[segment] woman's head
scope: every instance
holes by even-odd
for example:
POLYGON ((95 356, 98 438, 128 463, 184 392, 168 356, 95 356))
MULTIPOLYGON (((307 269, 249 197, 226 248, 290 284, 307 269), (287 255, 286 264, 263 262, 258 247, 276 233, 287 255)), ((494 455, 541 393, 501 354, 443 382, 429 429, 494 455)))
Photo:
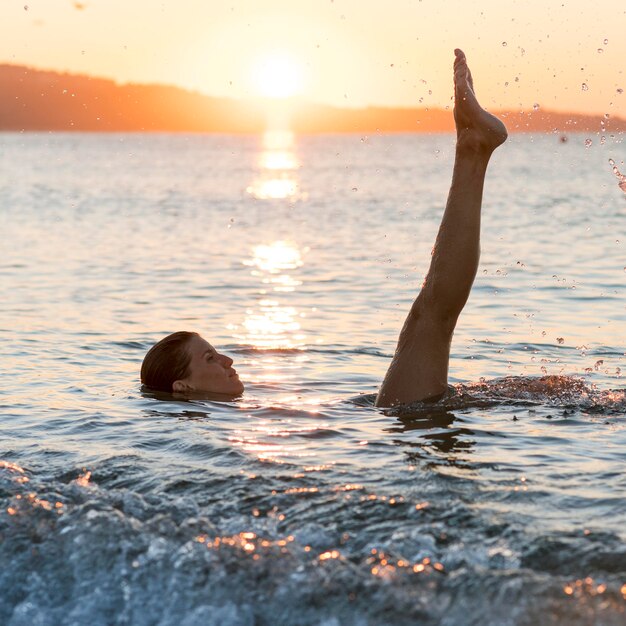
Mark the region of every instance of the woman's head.
POLYGON ((151 389, 169 392, 188 392, 199 391, 232 396, 240 395, 243 391, 244 387, 232 365, 232 359, 219 353, 205 340, 195 332, 180 331, 167 336, 152 347, 145 356, 141 369, 141 382, 151 389))

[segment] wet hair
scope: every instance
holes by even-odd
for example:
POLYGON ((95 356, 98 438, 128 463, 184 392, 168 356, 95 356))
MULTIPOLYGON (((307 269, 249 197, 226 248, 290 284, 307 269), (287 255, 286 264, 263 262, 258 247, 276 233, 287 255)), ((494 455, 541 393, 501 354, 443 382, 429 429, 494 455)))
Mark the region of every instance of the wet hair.
POLYGON ((187 349, 189 341, 199 333, 184 331, 180 331, 169 335, 158 342, 149 350, 144 358, 141 368, 141 383, 152 390, 172 392, 174 382, 188 377, 191 355, 187 349))

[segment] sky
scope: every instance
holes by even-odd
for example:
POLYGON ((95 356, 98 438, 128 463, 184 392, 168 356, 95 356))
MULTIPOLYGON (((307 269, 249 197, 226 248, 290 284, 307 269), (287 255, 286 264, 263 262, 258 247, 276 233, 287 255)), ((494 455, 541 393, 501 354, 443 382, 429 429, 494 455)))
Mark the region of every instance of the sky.
POLYGON ((121 83, 132 82, 172 84, 215 96, 242 98, 293 94, 304 100, 340 106, 444 107, 450 104, 453 48, 462 47, 469 60, 479 98, 488 109, 531 109, 534 105, 553 110, 619 115, 626 118, 626 3, 567 0, 341 0, 2 0, 0 7, 0 62, 111 78, 121 83))

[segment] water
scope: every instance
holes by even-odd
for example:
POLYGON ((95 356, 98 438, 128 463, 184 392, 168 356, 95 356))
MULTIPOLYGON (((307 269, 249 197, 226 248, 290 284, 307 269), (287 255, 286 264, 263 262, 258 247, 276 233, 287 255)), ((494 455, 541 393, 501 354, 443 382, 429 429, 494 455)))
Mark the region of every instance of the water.
POLYGON ((393 351, 405 313, 423 278, 448 187, 454 142, 449 135, 269 137, 159 135, 1 134, 0 203, 2 226, 0 350, 3 366, 0 394, 0 624, 64 624, 343 624, 623 624, 626 617, 626 516, 625 281, 625 199, 607 159, 623 166, 624 148, 619 136, 585 147, 586 136, 515 136, 493 157, 485 192, 481 269, 454 338, 450 371, 455 393, 437 405, 382 412, 372 402, 393 351), (167 332, 196 329, 231 356, 248 389, 242 399, 229 403, 157 399, 139 389, 138 370, 146 349, 167 332))

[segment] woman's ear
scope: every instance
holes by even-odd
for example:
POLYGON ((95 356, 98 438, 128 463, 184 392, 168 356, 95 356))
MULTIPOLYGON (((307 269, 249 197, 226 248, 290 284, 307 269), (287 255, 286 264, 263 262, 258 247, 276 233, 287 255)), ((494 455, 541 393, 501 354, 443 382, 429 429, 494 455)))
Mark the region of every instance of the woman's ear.
POLYGON ((188 383, 182 380, 177 380, 173 382, 172 388, 174 392, 184 392, 193 391, 193 387, 188 383))

